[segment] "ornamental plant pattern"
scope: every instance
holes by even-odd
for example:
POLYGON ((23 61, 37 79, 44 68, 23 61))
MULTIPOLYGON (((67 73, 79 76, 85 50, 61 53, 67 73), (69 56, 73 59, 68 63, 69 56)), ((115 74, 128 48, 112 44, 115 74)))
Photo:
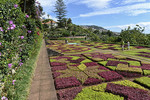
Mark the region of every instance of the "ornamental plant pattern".
POLYGON ((107 68, 113 71, 115 71, 120 74, 124 76, 125 77, 133 77, 145 75, 149 75, 150 73, 150 64, 148 64, 144 62, 139 61, 134 59, 123 57, 125 56, 118 56, 110 54, 105 54, 97 52, 93 53, 87 53, 81 54, 92 61, 94 62, 85 63, 86 66, 95 65, 96 67, 97 63, 95 62, 97 62, 101 65, 106 67, 104 68, 107 68))
MULTIPOLYGON (((86 46, 93 47, 98 49, 109 50, 122 50, 122 49, 121 45, 115 44, 108 44, 104 43, 92 42, 81 42, 81 44, 86 46)), ((141 48, 130 46, 130 49, 141 49, 141 48)), ((128 48, 126 44, 125 46, 125 50, 129 49, 128 48)))
MULTIPOLYGON (((91 100, 95 99, 100 100, 139 100, 143 98, 146 100, 149 100, 149 96, 148 91, 149 87, 144 84, 149 84, 145 82, 130 81, 128 80, 122 80, 124 77, 138 77, 142 76, 147 75, 150 75, 150 64, 145 62, 141 62, 141 61, 130 58, 128 58, 124 56, 111 54, 109 53, 104 53, 94 52, 92 53, 85 53, 75 54, 60 56, 50 57, 50 61, 53 78, 55 82, 55 86, 57 91, 57 95, 59 100, 91 100), (117 81, 117 80, 121 80, 123 81, 117 81), (103 83, 103 82, 107 82, 108 83, 103 83), (90 85, 95 85, 93 86, 90 85)), ((56 46, 56 50, 58 44, 61 45, 65 45, 65 41, 48 41, 47 44, 56 46)), ((114 46, 116 46, 112 44, 104 44, 102 45, 114 46)), ((86 45, 94 47, 95 46, 94 42, 93 44, 86 45)), ((70 46, 69 48, 75 48, 70 46)), ((112 49, 113 48, 109 47, 107 48, 112 49)), ((81 43, 85 43, 87 42, 83 42, 81 43)), ((69 49, 67 49, 68 53, 69 49)), ((65 48, 67 47, 62 47, 65 48)), ((146 77, 149 78, 148 76, 146 77)))
POLYGON ((88 100, 88 99, 92 100, 90 99, 103 100, 149 100, 149 96, 150 97, 148 93, 148 89, 145 88, 140 85, 137 84, 131 81, 125 80, 121 81, 119 81, 107 83, 104 83, 97 85, 83 88, 81 92, 77 94, 75 98, 73 99, 76 100, 81 100, 86 99, 88 100))
POLYGON ((70 44, 72 45, 66 44, 62 41, 61 40, 59 44, 59 42, 55 40, 56 41, 47 41, 47 43, 46 47, 49 49, 51 49, 63 54, 70 53, 75 53, 79 52, 77 53, 82 52, 88 52, 93 50, 90 48, 79 45, 70 44))

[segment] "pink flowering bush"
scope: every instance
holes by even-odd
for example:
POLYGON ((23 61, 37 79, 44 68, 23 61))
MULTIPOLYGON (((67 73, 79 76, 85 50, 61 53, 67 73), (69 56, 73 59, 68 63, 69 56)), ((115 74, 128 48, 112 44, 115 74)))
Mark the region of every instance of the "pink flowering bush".
MULTIPOLYGON (((17 78, 15 81, 15 75, 16 71, 23 67, 23 63, 27 61, 31 56, 35 48, 38 41, 41 37, 35 33, 38 31, 36 27, 35 21, 29 17, 27 18, 26 19, 26 14, 21 11, 21 9, 17 3, 18 3, 18 0, 2 0, 0 4, 0 66, 1 72, 0 74, 3 73, 2 76, 1 82, 5 83, 3 91, 6 93, 3 93, 9 96, 7 98, 11 100, 12 98, 10 97, 14 96, 14 92, 15 88, 14 88, 17 83, 17 78), (31 32, 32 33, 28 34, 27 30, 28 32, 29 29, 31 32)), ((0 95, 1 99, 3 96, 4 95, 0 95)))

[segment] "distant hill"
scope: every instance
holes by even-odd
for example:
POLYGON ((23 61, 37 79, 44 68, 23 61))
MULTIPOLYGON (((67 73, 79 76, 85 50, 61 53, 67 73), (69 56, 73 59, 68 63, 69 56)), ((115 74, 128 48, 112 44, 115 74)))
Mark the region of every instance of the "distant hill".
MULTIPOLYGON (((100 32, 104 31, 102 32, 107 32, 108 30, 100 26, 92 25, 79 25, 82 27, 88 29, 86 28, 91 28, 95 30, 99 30, 100 32)), ((114 34, 119 35, 121 33, 117 32, 114 32, 112 31, 114 34)))

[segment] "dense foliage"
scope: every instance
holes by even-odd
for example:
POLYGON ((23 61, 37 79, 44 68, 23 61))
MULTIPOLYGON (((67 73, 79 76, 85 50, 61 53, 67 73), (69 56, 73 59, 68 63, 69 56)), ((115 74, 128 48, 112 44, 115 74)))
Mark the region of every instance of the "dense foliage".
POLYGON ((3 91, 1 95, 1 96, 6 97, 6 95, 9 99, 13 99, 13 97, 15 93, 15 84, 17 80, 15 74, 16 76, 17 71, 21 68, 26 61, 28 61, 36 47, 37 42, 38 42, 41 37, 40 34, 41 34, 39 28, 38 30, 37 26, 35 22, 35 19, 31 19, 31 16, 22 12, 20 6, 19 8, 18 0, 6 0, 1 2, 0 3, 0 68, 1 72, 0 73, 0 82, 4 83, 3 91))

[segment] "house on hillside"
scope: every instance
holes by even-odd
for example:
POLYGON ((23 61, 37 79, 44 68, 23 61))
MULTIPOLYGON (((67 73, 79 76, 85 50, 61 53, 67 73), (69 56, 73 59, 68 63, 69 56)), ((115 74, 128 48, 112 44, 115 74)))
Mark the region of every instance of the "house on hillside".
POLYGON ((53 27, 57 27, 57 22, 53 21, 49 21, 45 23, 41 23, 43 24, 47 24, 49 27, 49 28, 53 27))

